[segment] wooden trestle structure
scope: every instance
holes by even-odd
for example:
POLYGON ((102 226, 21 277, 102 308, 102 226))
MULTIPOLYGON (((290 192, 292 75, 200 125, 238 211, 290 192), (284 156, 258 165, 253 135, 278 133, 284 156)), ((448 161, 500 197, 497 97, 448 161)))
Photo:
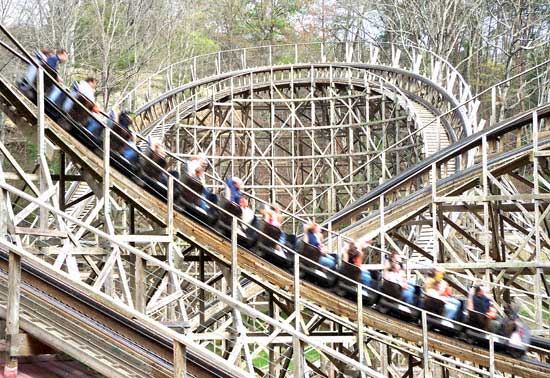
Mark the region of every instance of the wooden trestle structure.
MULTIPOLYGON (((478 376, 510 375, 530 378, 550 375, 550 351, 533 348, 520 360, 427 330, 425 310, 421 328, 365 307, 360 296, 354 302, 300 279, 300 255, 296 255, 293 274, 278 268, 237 244, 238 219, 234 217, 231 238, 223 237, 200 222, 176 212, 173 195, 175 179, 168 179, 168 201, 162 201, 110 166, 110 139, 116 137, 106 128, 101 154, 97 155, 44 115, 43 72, 39 70, 37 105, 30 103, 3 74, 0 80, 0 108, 38 147, 38 172, 27 172, 0 140, 0 153, 5 163, 0 169, 0 315, 7 320, 7 365, 16 367, 22 331, 86 364, 107 377, 267 376, 272 377, 332 376, 411 377, 449 376, 451 370, 478 376), (71 197, 80 183, 90 188, 77 198, 71 197), (81 217, 70 209, 86 203, 86 210, 81 217), (61 163, 52 174, 52 160, 61 163)), ((192 154, 201 152, 199 139, 231 146, 252 141, 256 126, 269 135, 287 125, 294 129, 317 104, 328 107, 327 124, 341 123, 316 137, 333 138, 316 152, 332 150, 332 173, 312 173, 311 183, 323 176, 323 190, 337 187, 338 181, 370 159, 379 159, 382 169, 370 171, 367 181, 378 175, 396 185, 379 184, 380 196, 359 199, 369 190, 353 192, 365 182, 352 180, 327 196, 324 218, 328 218, 332 250, 340 255, 347 235, 379 238, 372 263, 390 248, 412 256, 413 252, 451 269, 453 264, 464 263, 468 277, 458 276, 452 283, 461 290, 478 278, 495 285, 496 299, 519 299, 532 313, 524 315, 539 335, 549 332, 542 320, 550 299, 545 282, 550 241, 546 224, 550 197, 547 177, 549 105, 542 106, 468 138, 474 123, 450 96, 432 96, 442 99, 433 121, 448 131, 447 143, 458 138, 465 143, 442 151, 424 168, 416 169, 427 154, 404 155, 395 147, 367 153, 359 148, 341 173, 337 169, 356 144, 337 150, 337 137, 356 120, 363 132, 347 132, 345 138, 370 137, 393 129, 393 137, 384 139, 384 148, 404 138, 422 149, 421 129, 432 124, 413 116, 419 105, 411 105, 410 98, 416 98, 411 85, 402 91, 395 83, 396 66, 384 73, 383 67, 363 67, 368 73, 361 74, 359 65, 327 65, 325 61, 317 67, 288 66, 224 76, 228 87, 210 79, 211 89, 183 87, 141 109, 142 130, 159 131, 176 150, 173 156, 178 169, 190 134, 194 137, 192 154), (432 225, 434 247, 429 250, 416 245, 412 236, 423 225, 432 225), (286 114, 275 117, 285 99, 310 95, 309 110, 300 109, 299 101, 288 101, 286 114), (252 122, 241 126, 210 122, 229 119, 252 122), (354 226, 339 233, 334 231, 353 219, 354 226), (377 111, 353 112, 354 106, 377 111), (234 76, 244 77, 241 86, 236 85, 234 76), (491 268, 492 261, 501 264, 498 272, 491 268), (329 217, 342 208, 338 219, 329 217), (251 126, 253 133, 239 130, 251 126)), ((288 198, 271 188, 261 192, 278 178, 257 176, 268 181, 252 183, 257 208, 265 195, 294 211, 320 194, 312 190, 300 205, 291 201, 310 181, 293 181, 288 198)), ((233 147, 215 157, 213 168, 252 175, 233 147)), ((269 136, 271 145, 290 143, 292 152, 318 125, 312 116, 300 143, 292 138, 302 131, 294 130, 278 141, 269 136)), ((28 61, 28 56, 4 29, 8 41, 2 47, 17 60, 28 61)), ((287 167, 277 164, 276 149, 270 149, 270 168, 282 177, 287 167)), ((310 148, 311 170, 324 159, 310 148)), ((295 230, 304 224, 299 216, 288 216, 295 230)), ((410 262, 409 275, 423 268, 410 262)), ((447 91, 453 92, 456 75, 452 83, 447 79, 447 91)), ((425 79, 418 86, 430 86, 425 79)))

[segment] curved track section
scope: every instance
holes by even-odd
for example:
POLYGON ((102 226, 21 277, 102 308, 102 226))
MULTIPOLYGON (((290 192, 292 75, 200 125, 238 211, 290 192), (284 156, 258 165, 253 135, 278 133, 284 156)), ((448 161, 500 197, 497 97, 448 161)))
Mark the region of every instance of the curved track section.
MULTIPOLYGON (((452 118, 432 116, 433 107, 417 99, 413 93, 403 91, 392 82, 367 70, 344 65, 319 64, 315 65, 296 65, 256 70, 212 84, 195 93, 191 90, 188 95, 142 132, 147 135, 166 140, 175 152, 186 151, 184 158, 201 152, 209 158, 215 176, 240 175, 251 193, 272 201, 292 213, 300 212, 317 220, 323 219, 354 201, 358 196, 378 185, 380 177, 392 177, 440 148, 447 146, 455 137, 452 118), (363 170, 357 169, 377 153, 379 158, 363 170), (326 194, 316 198, 320 191, 326 194), (304 207, 314 197, 315 201, 304 207)), ((446 172, 451 175, 457 162, 449 163, 446 172)))
MULTIPOLYGON (((192 82, 205 83, 217 76, 219 81, 231 76, 236 76, 260 67, 275 67, 289 63, 298 64, 302 63, 313 64, 326 63, 368 67, 403 88, 415 86, 423 87, 423 93, 417 92, 419 98, 428 98, 431 86, 439 93, 429 98, 430 103, 437 103, 436 97, 443 96, 456 105, 472 98, 470 88, 458 71, 444 59, 426 50, 408 45, 405 52, 398 46, 387 44, 375 45, 365 42, 347 43, 320 43, 256 47, 219 52, 191 58, 171 65, 164 68, 139 84, 116 103, 119 107, 125 104, 136 109, 135 100, 144 95, 149 99, 146 105, 138 106, 141 112, 145 112, 179 92, 192 82)), ((475 121, 476 105, 472 103, 467 110, 460 110, 462 120, 467 134, 471 132, 470 124, 475 121)), ((159 106, 160 115, 171 105, 166 101, 166 107, 159 106)))

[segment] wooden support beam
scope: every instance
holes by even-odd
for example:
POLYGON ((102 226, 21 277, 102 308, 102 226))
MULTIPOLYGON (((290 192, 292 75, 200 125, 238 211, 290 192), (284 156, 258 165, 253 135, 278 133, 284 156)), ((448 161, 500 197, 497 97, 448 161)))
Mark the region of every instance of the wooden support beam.
POLYGON ((391 236, 395 238, 399 241, 408 246, 415 251, 419 253, 423 256, 431 260, 433 260, 433 255, 424 250, 419 247, 397 232, 393 232, 392 231, 391 236))
POLYGON ((51 177, 52 181, 62 181, 62 179, 67 182, 80 181, 84 181, 84 178, 80 175, 70 175, 52 174, 51 177))
POLYGON ((15 231, 17 234, 28 235, 39 236, 50 237, 67 238, 68 236, 66 232, 61 231, 54 229, 49 229, 41 230, 37 228, 19 227, 15 227, 15 231))
MULTIPOLYGON (((26 333, 19 333, 11 339, 11 348, 13 352, 10 357, 28 357, 40 355, 45 354, 54 354, 56 351, 49 346, 44 344, 38 340, 26 333)), ((0 352, 8 353, 10 348, 6 340, 0 340, 0 352)))
MULTIPOLYGON (((483 211, 483 205, 470 204, 466 206, 462 204, 452 204, 450 205, 446 204, 441 206, 444 212, 472 212, 477 213, 483 211)), ((507 203, 505 204, 499 203, 497 204, 492 204, 495 208, 504 212, 521 212, 523 208, 528 211, 534 211, 534 205, 531 203, 524 203, 520 204, 512 203, 507 203)))
POLYGON ((20 298, 21 274, 21 256, 12 252, 9 253, 8 280, 8 297, 6 321, 6 346, 4 375, 7 377, 17 377, 18 362, 17 355, 19 347, 18 339, 19 331, 19 320, 20 298))
POLYGON ((96 194, 92 191, 91 191, 87 193, 65 205, 65 208, 69 208, 91 197, 95 195, 96 194))
MULTIPOLYGON (((101 256, 107 253, 106 249, 98 247, 75 247, 71 249, 71 255, 88 255, 101 256)), ((47 255, 56 255, 64 253, 63 247, 50 246, 31 250, 38 255, 40 254, 47 255)))
MULTIPOLYGON (((10 172, 4 172, 3 175, 5 180, 8 181, 24 181, 18 173, 10 172)), ((37 181, 40 179, 39 175, 30 173, 26 174, 28 180, 37 181)))
POLYGON ((174 378, 187 378, 187 373, 186 348, 183 344, 176 340, 174 340, 173 345, 174 354, 173 356, 174 378))
POLYGON ((449 218, 444 216, 444 218, 445 222, 449 225, 464 237, 481 250, 485 249, 484 248, 484 245, 465 231, 464 230, 464 229, 455 223, 449 218))

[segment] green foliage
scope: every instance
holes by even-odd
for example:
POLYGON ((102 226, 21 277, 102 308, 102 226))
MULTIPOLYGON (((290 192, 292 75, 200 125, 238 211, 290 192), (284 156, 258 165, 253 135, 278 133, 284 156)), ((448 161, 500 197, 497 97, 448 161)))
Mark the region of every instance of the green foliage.
POLYGON ((303 1, 291 0, 277 0, 267 1, 249 0, 244 2, 243 24, 241 26, 241 30, 247 40, 266 42, 272 44, 284 41, 285 37, 293 33, 291 22, 294 15, 299 11, 303 4, 303 1))
POLYGON ((286 64, 291 64, 295 62, 294 56, 281 56, 276 59, 275 64, 283 65, 286 64))
POLYGON ((214 52, 219 50, 219 46, 218 43, 204 32, 205 31, 192 31, 189 35, 189 43, 196 55, 200 55, 214 52))
POLYGON ((501 63, 497 63, 491 60, 488 60, 480 65, 477 73, 481 81, 481 82, 492 83, 498 80, 502 80, 504 77, 506 72, 505 69, 505 65, 501 63))

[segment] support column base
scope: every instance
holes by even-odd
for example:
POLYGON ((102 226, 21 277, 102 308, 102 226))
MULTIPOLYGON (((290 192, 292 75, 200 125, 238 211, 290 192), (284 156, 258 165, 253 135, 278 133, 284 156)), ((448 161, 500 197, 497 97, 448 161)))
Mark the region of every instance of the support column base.
POLYGON ((7 364, 4 368, 4 378, 17 378, 18 372, 18 368, 17 366, 13 367, 9 367, 7 364))

